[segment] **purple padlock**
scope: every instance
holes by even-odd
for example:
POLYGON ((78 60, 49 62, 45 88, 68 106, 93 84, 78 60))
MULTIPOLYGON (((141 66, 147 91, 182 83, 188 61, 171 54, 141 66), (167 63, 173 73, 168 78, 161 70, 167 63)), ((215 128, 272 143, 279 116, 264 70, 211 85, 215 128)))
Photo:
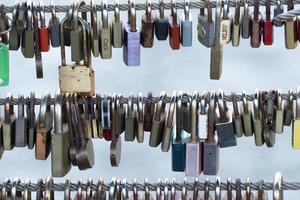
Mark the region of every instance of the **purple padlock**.
POLYGON ((123 23, 124 38, 123 55, 123 59, 126 65, 129 66, 139 66, 140 64, 140 31, 136 26, 136 14, 135 5, 133 1, 134 0, 130 0, 129 3, 130 4, 130 8, 128 12, 128 23, 123 23))

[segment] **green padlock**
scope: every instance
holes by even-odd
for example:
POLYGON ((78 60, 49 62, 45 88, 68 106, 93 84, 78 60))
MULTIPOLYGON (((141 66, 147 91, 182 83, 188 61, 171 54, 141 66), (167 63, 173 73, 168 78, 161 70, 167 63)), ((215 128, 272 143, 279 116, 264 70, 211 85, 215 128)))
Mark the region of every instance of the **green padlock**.
POLYGON ((0 42, 0 86, 8 86, 9 82, 9 52, 8 48, 6 44, 0 42))

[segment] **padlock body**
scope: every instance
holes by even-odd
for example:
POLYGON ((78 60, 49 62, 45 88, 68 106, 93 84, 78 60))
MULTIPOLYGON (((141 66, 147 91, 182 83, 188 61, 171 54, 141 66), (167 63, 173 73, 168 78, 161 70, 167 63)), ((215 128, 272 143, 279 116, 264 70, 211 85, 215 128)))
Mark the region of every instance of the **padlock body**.
POLYGON ((160 19, 161 18, 156 18, 155 23, 155 33, 157 40, 166 40, 168 36, 169 32, 169 22, 168 18, 160 19))
POLYGON ((266 45, 272 45, 273 43, 273 39, 274 35, 273 31, 274 33, 273 26, 273 22, 270 20, 264 20, 263 23, 263 43, 266 45))
POLYGON ((186 144, 186 156, 185 175, 187 176, 198 177, 202 170, 202 155, 201 146, 201 142, 198 141, 194 142, 188 141, 186 144))
POLYGON ((292 122, 292 120, 294 117, 293 111, 292 110, 288 110, 284 109, 284 126, 290 126, 292 122))
POLYGON ((3 136, 3 144, 4 150, 8 150, 8 151, 13 149, 15 145, 14 143, 15 141, 15 132, 14 127, 15 129, 14 122, 10 124, 2 124, 3 136))
POLYGON ((49 32, 47 27, 43 28, 39 28, 38 30, 40 49, 41 52, 48 52, 49 50, 50 45, 49 38, 49 32))
POLYGON ((93 137, 92 123, 91 120, 87 119, 86 118, 83 122, 83 124, 85 136, 86 139, 92 139, 93 137))
POLYGON ((153 119, 151 131, 150 136, 149 142, 149 146, 153 147, 157 147, 161 142, 163 137, 163 132, 165 123, 164 119, 163 121, 157 121, 153 119))
POLYGON ((23 31, 22 40, 21 51, 24 57, 27 58, 33 58, 34 56, 34 34, 33 30, 25 30, 23 31))
POLYGON ((124 38, 123 55, 123 59, 124 63, 128 66, 139 66, 140 64, 140 32, 138 29, 134 32, 131 31, 130 24, 126 23, 124 25, 124 38))
POLYGON ((99 34, 100 36, 100 54, 102 59, 110 59, 112 56, 111 36, 111 28, 105 28, 101 27, 100 30, 99 34))
POLYGON ((38 160, 46 160, 49 155, 50 151, 50 133, 47 132, 45 128, 40 128, 42 129, 37 129, 36 140, 35 157, 38 160))
POLYGON ((251 16, 248 14, 245 15, 243 14, 241 22, 241 37, 244 39, 248 39, 250 37, 251 33, 251 16))
POLYGON ((136 118, 130 117, 126 117, 125 120, 125 141, 134 141, 134 140, 136 136, 136 132, 137 128, 136 130, 137 123, 136 118))
POLYGON ((27 130, 28 132, 27 125, 27 119, 25 118, 17 118, 15 122, 15 135, 16 133, 15 139, 15 143, 16 147, 23 147, 27 146, 27 142, 28 138, 27 137, 28 135, 27 130))
POLYGON ((113 20, 112 25, 112 43, 114 48, 122 48, 123 44, 123 32, 122 23, 121 21, 117 21, 113 20))
POLYGON ((142 19, 141 36, 141 45, 146 48, 151 48, 153 46, 154 36, 154 18, 152 18, 149 20, 148 20, 146 15, 143 15, 142 19))
POLYGON ((181 23, 181 43, 183 47, 188 47, 192 46, 193 34, 193 29, 192 31, 193 25, 191 18, 190 20, 182 20, 181 23))
POLYGON ((60 91, 63 93, 78 93, 87 95, 92 96, 95 94, 95 77, 94 70, 90 67, 83 66, 79 65, 73 65, 71 66, 60 66, 59 69, 59 77, 60 91))
POLYGON ((206 175, 217 175, 219 167, 219 147, 216 145, 218 144, 206 143, 205 141, 203 151, 204 152, 203 159, 204 157, 203 164, 203 174, 206 175))
POLYGON ((185 162, 186 150, 186 144, 184 140, 178 141, 177 141, 174 139, 172 143, 172 159, 171 157, 172 163, 172 171, 178 172, 182 172, 185 171, 185 162))
POLYGON ((103 136, 106 141, 111 141, 112 139, 112 130, 110 129, 103 129, 103 136))
POLYGON ((258 146, 262 146, 264 143, 263 133, 262 124, 262 120, 260 119, 255 119, 254 117, 252 118, 253 124, 253 128, 255 141, 255 145, 258 146))
POLYGON ((20 36, 16 25, 14 24, 13 24, 9 33, 10 37, 9 38, 9 50, 16 51, 20 48, 20 36))
POLYGON ((236 146, 237 144, 235 135, 234 131, 234 127, 232 122, 228 122, 224 123, 218 123, 216 124, 216 128, 218 136, 218 143, 221 149, 222 148, 236 146))
POLYGON ((231 32, 232 20, 230 19, 223 19, 221 22, 221 28, 220 41, 221 45, 225 45, 229 43, 231 40, 231 32))
POLYGON ((276 133, 283 133, 283 128, 284 120, 283 122, 284 118, 284 114, 283 110, 276 110, 275 113, 273 123, 273 131, 276 133))
POLYGON ((234 47, 238 47, 240 42, 240 25, 239 21, 238 23, 233 22, 232 27, 232 46, 234 47))
POLYGON ((174 50, 178 50, 180 47, 181 38, 180 31, 180 24, 177 23, 175 24, 172 23, 172 17, 170 17, 169 32, 170 36, 169 34, 169 43, 172 49, 174 50))
POLYGON ((73 62, 79 62, 83 60, 83 30, 81 26, 78 27, 80 27, 79 30, 75 31, 72 30, 70 33, 71 51, 71 58, 73 62))
POLYGON ((292 147, 295 149, 300 149, 300 120, 297 119, 293 121, 293 125, 292 128, 293 132, 292 137, 292 147))
POLYGON ((215 33, 214 22, 208 23, 207 20, 207 16, 203 16, 199 15, 198 20, 198 24, 197 28, 198 32, 198 39, 201 44, 207 47, 212 47, 214 43, 215 33))
POLYGON ((243 128, 242 121, 241 117, 237 118, 235 118, 234 116, 232 117, 234 126, 235 132, 236 137, 242 137, 243 135, 243 128))
POLYGON ((163 137, 161 146, 161 150, 164 152, 168 152, 170 148, 171 141, 171 137, 173 133, 173 126, 171 127, 165 126, 164 129, 163 133, 163 137))
POLYGON ((0 42, 0 75, 0 86, 8 86, 9 84, 9 51, 7 45, 4 45, 6 44, 0 42))
POLYGON ((262 31, 261 20, 256 20, 252 19, 251 37, 251 47, 254 48, 259 48, 261 43, 261 35, 262 31))
POLYGON ((295 20, 296 19, 290 19, 285 22, 285 45, 287 49, 295 49, 297 46, 297 39, 298 41, 297 34, 297 24, 295 20))
POLYGON ((55 19, 51 19, 49 23, 49 32, 51 44, 51 46, 55 48, 60 47, 60 25, 59 20, 60 19, 56 18, 56 22, 52 21, 55 19))
POLYGON ((64 125, 64 129, 63 133, 55 133, 53 132, 51 136, 51 152, 52 172, 52 176, 55 177, 62 177, 64 176, 70 171, 71 167, 71 163, 69 154, 70 146, 70 142, 69 133, 66 125, 65 127, 64 125))
MULTIPOLYGON (((251 137, 253 134, 251 119, 251 114, 250 112, 248 113, 243 113, 242 116, 243 128, 244 136, 247 137, 251 137)), ((242 111, 242 107, 241 105, 241 109, 242 111)))

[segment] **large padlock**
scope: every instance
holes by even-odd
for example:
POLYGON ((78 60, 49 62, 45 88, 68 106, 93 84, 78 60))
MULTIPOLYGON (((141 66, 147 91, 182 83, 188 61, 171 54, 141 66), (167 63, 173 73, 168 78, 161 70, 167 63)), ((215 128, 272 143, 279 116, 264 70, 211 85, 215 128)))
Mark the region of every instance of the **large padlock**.
POLYGON ((90 38, 90 30, 86 22, 82 18, 78 18, 78 23, 79 21, 83 31, 83 47, 82 47, 84 55, 84 62, 83 66, 80 62, 72 65, 66 65, 65 47, 64 40, 64 23, 68 20, 68 16, 62 20, 61 27, 61 55, 62 63, 59 69, 59 77, 60 89, 62 93, 78 93, 86 95, 94 95, 95 91, 95 78, 94 71, 91 66, 91 55, 89 43, 88 38, 90 38))

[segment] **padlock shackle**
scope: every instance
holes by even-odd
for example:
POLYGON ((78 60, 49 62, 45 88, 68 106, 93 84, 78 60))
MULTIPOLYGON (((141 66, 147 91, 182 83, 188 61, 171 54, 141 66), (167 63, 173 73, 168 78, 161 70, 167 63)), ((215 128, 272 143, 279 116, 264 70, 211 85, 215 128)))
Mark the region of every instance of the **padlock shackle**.
POLYGON ((212 10, 211 1, 209 0, 205 0, 205 1, 207 5, 207 22, 211 24, 212 22, 213 24, 212 14, 212 10))
POLYGON ((112 178, 111 182, 110 183, 109 191, 109 195, 108 199, 111 200, 117 199, 115 198, 116 194, 116 188, 117 182, 116 178, 112 178))
POLYGON ((222 7, 223 11, 223 19, 227 20, 228 18, 229 20, 229 14, 228 16, 229 12, 229 1, 228 0, 224 0, 224 3, 222 7))
POLYGON ((197 112, 198 104, 197 106, 198 92, 196 91, 194 91, 191 102, 190 107, 190 118, 191 136, 191 142, 197 142, 199 138, 198 135, 198 119, 197 112))
POLYGON ((10 102, 12 101, 13 97, 11 93, 8 93, 5 101, 4 112, 4 123, 6 124, 10 124, 11 122, 11 115, 15 114, 14 113, 14 108, 12 104, 10 102))
POLYGON ((216 178, 215 187, 215 200, 221 200, 222 199, 221 190, 221 182, 220 177, 218 177, 216 178))
POLYGON ((86 4, 84 0, 76 0, 76 2, 74 2, 73 17, 73 30, 75 31, 79 30, 79 14, 78 16, 79 9, 80 7, 86 4))
POLYGON ((128 2, 130 9, 128 11, 128 22, 130 25, 130 30, 131 32, 135 32, 137 31, 136 24, 136 12, 134 0, 128 0, 128 2))
POLYGON ((276 93, 276 97, 275 106, 277 111, 279 111, 283 110, 283 106, 282 95, 282 91, 281 90, 277 90, 276 93))
POLYGON ((171 12, 172 20, 173 24, 177 24, 177 14, 176 1, 175 0, 171 0, 171 12))
POLYGON ((18 118, 22 119, 23 117, 24 119, 24 95, 20 95, 19 93, 18 100, 18 118))
POLYGON ((98 29, 98 25, 97 10, 97 6, 95 0, 91 0, 91 5, 92 9, 91 14, 91 24, 93 32, 93 39, 96 40, 97 40, 99 36, 98 29))
POLYGON ((254 97, 253 106, 253 113, 254 119, 260 119, 261 117, 261 113, 259 107, 259 92, 258 89, 255 93, 254 97))
POLYGON ((110 110, 111 105, 110 100, 107 96, 104 96, 103 100, 101 102, 101 112, 102 122, 101 120, 103 128, 104 129, 111 129, 111 115, 110 117, 111 113, 110 112, 111 108, 110 110))
POLYGON ((228 110, 225 99, 224 98, 224 92, 221 90, 218 91, 217 102, 219 113, 219 117, 220 117, 219 121, 222 123, 228 122, 229 120, 229 118, 227 114, 227 110, 228 110))
POLYGON ((62 95, 61 95, 58 90, 57 92, 54 99, 54 132, 55 134, 59 134, 63 133, 63 127, 62 106, 62 95))
POLYGON ((144 121, 144 117, 143 104, 143 96, 141 92, 139 92, 138 95, 138 123, 142 123, 144 121))
POLYGON ((254 8, 254 15, 253 13, 254 20, 255 22, 259 21, 259 14, 260 16, 259 7, 259 0, 253 0, 254 8))
POLYGON ((102 5, 101 3, 102 7, 102 26, 105 30, 106 29, 109 27, 108 16, 108 7, 107 0, 102 0, 102 5))
POLYGON ((26 19, 27 17, 26 24, 26 28, 27 30, 31 30, 35 29, 33 27, 33 4, 31 0, 27 0, 26 7, 26 17, 27 15, 26 19))
POLYGON ((167 96, 165 91, 162 91, 159 97, 159 99, 157 103, 157 106, 156 106, 154 119, 157 121, 160 121, 161 119, 162 114, 165 112, 165 103, 163 101, 167 96))
POLYGON ((214 144, 215 142, 215 137, 214 139, 215 134, 215 130, 216 114, 216 102, 215 91, 212 91, 210 95, 209 105, 208 116, 208 121, 207 138, 207 142, 210 144, 214 144))
POLYGON ((184 17, 186 21, 190 20, 190 6, 189 8, 190 4, 189 0, 184 0, 184 17))
POLYGON ((43 1, 40 1, 38 6, 40 19, 41 27, 41 28, 45 28, 46 26, 45 11, 45 10, 44 6, 43 1))
POLYGON ((180 90, 177 96, 176 107, 176 141, 179 142, 180 142, 182 138, 181 136, 181 132, 183 128, 182 127, 182 106, 183 92, 184 91, 180 90))
POLYGON ((48 106, 48 102, 50 98, 50 93, 48 92, 44 92, 43 96, 42 97, 39 113, 38 121, 38 125, 39 129, 46 129, 47 127, 46 128, 47 122, 47 112, 49 112, 51 108, 49 104, 48 106))
POLYGON ((127 111, 126 115, 128 116, 126 117, 132 117, 133 109, 133 94, 130 92, 128 96, 127 111))
POLYGON ((271 20, 271 4, 270 0, 265 0, 266 14, 266 20, 269 21, 271 20))
POLYGON ((16 1, 14 5, 14 7, 12 15, 12 21, 14 24, 17 20, 18 14, 21 4, 20 2, 16 1))
POLYGON ((235 25, 239 25, 240 23, 240 0, 236 0, 235 5, 235 10, 234 19, 234 23, 235 25))
POLYGON ((114 13, 114 18, 115 22, 120 22, 120 14, 119 1, 117 0, 115 0, 114 13))
POLYGON ((233 114, 235 119, 239 119, 240 118, 240 114, 237 101, 236 93, 234 92, 233 91, 231 95, 232 99, 233 110, 233 114))
POLYGON ((174 91, 171 97, 171 100, 169 106, 169 110, 167 119, 166 124, 167 127, 172 128, 173 126, 174 116, 176 104, 176 92, 174 91))
POLYGON ((163 0, 159 0, 159 17, 160 19, 164 19, 164 4, 163 0))
POLYGON ((51 178, 50 176, 46 178, 45 187, 45 198, 49 200, 54 200, 54 192, 52 188, 54 182, 52 176, 51 178))

